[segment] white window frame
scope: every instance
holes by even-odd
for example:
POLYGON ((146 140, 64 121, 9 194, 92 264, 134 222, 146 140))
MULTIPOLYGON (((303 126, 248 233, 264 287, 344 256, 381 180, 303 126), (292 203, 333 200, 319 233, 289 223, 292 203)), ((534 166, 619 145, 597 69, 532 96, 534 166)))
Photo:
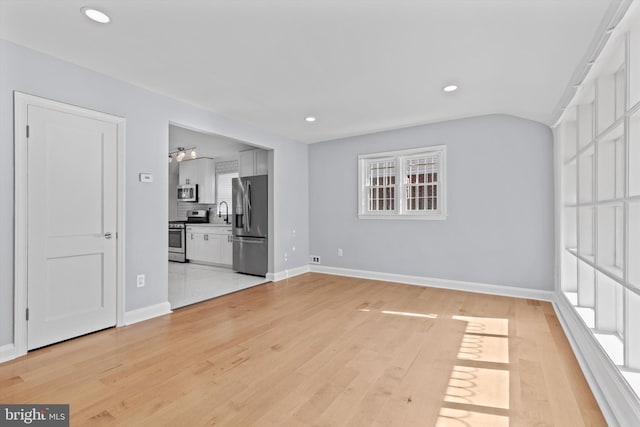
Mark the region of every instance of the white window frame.
POLYGON ((358 156, 358 219, 429 220, 443 220, 447 219, 446 188, 446 145, 436 145, 421 148, 387 152, 364 154, 358 156), (430 211, 407 211, 406 206, 407 199, 406 164, 407 160, 422 156, 431 156, 437 153, 439 157, 437 191, 437 203, 438 209, 430 211), (383 211, 368 211, 367 165, 372 161, 387 161, 396 160, 395 199, 395 210, 383 211))
MULTIPOLYGON (((229 175, 236 174, 235 178, 239 177, 239 171, 229 171, 227 172, 222 172, 216 173, 216 181, 215 185, 216 191, 216 213, 219 215, 226 213, 221 211, 220 205, 222 200, 220 200, 221 196, 219 193, 220 175, 229 175)), ((231 218, 232 204, 232 196, 229 200, 225 200, 228 204, 228 209, 229 215, 231 218)))

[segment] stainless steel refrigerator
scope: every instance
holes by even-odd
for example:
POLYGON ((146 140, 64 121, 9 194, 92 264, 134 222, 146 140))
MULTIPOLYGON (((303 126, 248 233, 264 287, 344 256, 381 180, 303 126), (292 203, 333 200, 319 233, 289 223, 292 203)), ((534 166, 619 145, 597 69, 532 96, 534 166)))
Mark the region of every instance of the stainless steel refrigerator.
POLYGON ((233 217, 233 270, 242 273, 261 276, 265 276, 267 272, 268 252, 267 236, 268 232, 268 196, 267 175, 236 178, 232 179, 233 217))

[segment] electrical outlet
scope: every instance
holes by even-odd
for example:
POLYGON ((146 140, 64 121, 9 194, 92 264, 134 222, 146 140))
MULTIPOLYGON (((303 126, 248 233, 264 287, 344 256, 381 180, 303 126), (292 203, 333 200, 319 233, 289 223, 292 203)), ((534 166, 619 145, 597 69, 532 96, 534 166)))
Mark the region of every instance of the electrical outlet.
POLYGON ((337 255, 340 257, 344 256, 343 255, 343 250, 342 248, 338 248, 337 251, 337 255))
POLYGON ((321 264, 321 260, 320 256, 310 255, 310 263, 313 264, 321 264))
POLYGON ((138 288, 146 286, 145 285, 145 275, 143 274, 138 274, 136 280, 136 284, 138 288))

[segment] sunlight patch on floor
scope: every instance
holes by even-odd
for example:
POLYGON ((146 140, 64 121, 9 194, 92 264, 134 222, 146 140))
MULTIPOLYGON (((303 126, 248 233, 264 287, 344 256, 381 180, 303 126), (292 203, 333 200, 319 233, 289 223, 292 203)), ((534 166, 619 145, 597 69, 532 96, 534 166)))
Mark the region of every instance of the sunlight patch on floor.
POLYGON ((404 312, 392 311, 385 310, 381 311, 383 314, 398 315, 410 317, 432 318, 437 318, 437 314, 425 314, 408 312, 404 312))
POLYGON ((509 357, 508 338, 504 337, 500 337, 476 335, 470 335, 466 334, 463 338, 458 355, 458 359, 479 361, 509 364, 509 357))
MULTIPOLYGON (((434 319, 439 316, 436 314, 428 314, 411 312, 401 311, 382 310, 378 311, 379 310, 373 310, 374 312, 378 312, 383 314, 403 316, 409 317, 426 318, 434 319)), ((359 308, 358 311, 363 312, 372 312, 372 310, 367 308, 359 308)))
POLYGON ((436 422, 435 427, 462 427, 479 426, 504 427, 509 427, 509 417, 465 410, 448 408, 441 408, 440 414, 436 422))
POLYGON ((490 369, 462 366, 455 366, 453 370, 445 398, 446 402, 462 403, 496 408, 509 409, 509 372, 505 370, 490 369))
POLYGON ((498 335, 506 337, 508 336, 508 328, 509 320, 502 318, 485 318, 466 316, 460 316, 454 315, 451 319, 460 320, 467 322, 466 333, 473 333, 493 335, 498 335))
POLYGON ((436 423, 436 427, 446 427, 463 426, 467 427, 496 426, 509 426, 510 378, 509 365, 508 319, 496 318, 483 318, 467 316, 452 316, 453 319, 467 322, 458 353, 458 363, 453 367, 442 407, 436 423))

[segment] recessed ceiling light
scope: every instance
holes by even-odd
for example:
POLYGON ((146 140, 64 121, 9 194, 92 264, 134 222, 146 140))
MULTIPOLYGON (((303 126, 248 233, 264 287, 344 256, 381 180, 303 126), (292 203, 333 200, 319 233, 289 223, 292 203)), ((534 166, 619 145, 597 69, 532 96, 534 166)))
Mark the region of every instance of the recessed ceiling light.
POLYGON ((305 121, 310 122, 315 122, 316 120, 316 118, 312 116, 307 116, 305 119, 305 121))
POLYGON ((444 89, 441 89, 445 92, 452 92, 457 90, 458 88, 458 86, 456 85, 448 85, 442 88, 444 89))
POLYGON ((110 18, 103 12, 99 10, 91 8, 86 7, 81 9, 81 12, 90 19, 96 22, 105 24, 110 22, 110 18))

